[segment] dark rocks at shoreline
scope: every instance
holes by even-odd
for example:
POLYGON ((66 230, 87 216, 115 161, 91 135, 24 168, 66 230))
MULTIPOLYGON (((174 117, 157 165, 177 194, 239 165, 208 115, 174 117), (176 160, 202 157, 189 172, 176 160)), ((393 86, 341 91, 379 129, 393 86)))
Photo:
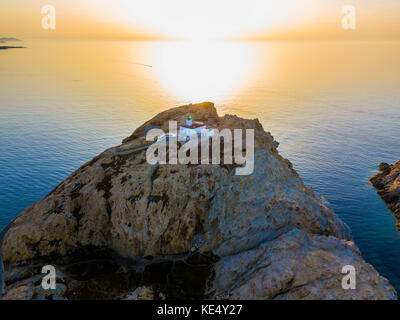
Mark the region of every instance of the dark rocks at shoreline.
POLYGON ((390 210, 391 210, 398 221, 396 226, 400 231, 400 160, 396 164, 392 165, 385 163, 380 163, 379 168, 380 172, 370 179, 370 181, 377 190, 377 192, 383 200, 387 203, 390 210))

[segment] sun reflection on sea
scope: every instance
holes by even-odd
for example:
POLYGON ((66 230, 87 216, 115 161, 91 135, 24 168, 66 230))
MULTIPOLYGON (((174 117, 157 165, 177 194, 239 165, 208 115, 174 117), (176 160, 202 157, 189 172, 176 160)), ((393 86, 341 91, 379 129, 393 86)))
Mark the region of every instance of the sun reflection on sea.
POLYGON ((252 58, 253 52, 250 47, 243 43, 221 42, 166 42, 154 44, 151 49, 150 53, 153 64, 154 77, 160 81, 161 86, 182 101, 191 102, 210 100, 214 101, 225 97, 245 85, 254 67, 252 58))

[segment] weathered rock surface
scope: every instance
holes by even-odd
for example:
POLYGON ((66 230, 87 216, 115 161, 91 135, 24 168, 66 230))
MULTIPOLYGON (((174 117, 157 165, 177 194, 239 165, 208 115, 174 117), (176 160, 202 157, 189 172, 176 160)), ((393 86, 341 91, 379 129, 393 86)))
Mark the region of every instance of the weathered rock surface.
POLYGON ((400 160, 396 164, 392 165, 385 163, 380 163, 379 168, 380 172, 370 179, 370 180, 373 185, 377 190, 377 192, 381 197, 388 205, 389 208, 393 213, 399 222, 396 225, 400 231, 400 160))
POLYGON ((45 264, 56 265, 59 288, 50 298, 89 298, 98 299, 143 298, 166 299, 177 298, 246 299, 396 299, 396 294, 391 285, 363 260, 359 251, 351 239, 350 230, 312 189, 306 187, 290 163, 278 154, 277 143, 269 133, 265 132, 258 120, 248 120, 230 115, 219 117, 213 104, 205 103, 171 109, 161 113, 140 127, 118 147, 109 149, 81 167, 42 200, 28 208, 13 222, 3 240, 1 251, 5 267, 6 298, 38 298, 44 296, 40 286, 40 269, 45 264), (184 122, 189 112, 195 120, 203 121, 215 128, 239 128, 255 130, 255 172, 248 176, 235 176, 234 165, 151 165, 147 163, 145 149, 116 154, 117 150, 132 150, 145 143, 144 135, 149 128, 160 127, 167 131, 169 119, 184 122), (343 290, 341 269, 346 265, 354 265, 357 273, 357 290, 343 290))

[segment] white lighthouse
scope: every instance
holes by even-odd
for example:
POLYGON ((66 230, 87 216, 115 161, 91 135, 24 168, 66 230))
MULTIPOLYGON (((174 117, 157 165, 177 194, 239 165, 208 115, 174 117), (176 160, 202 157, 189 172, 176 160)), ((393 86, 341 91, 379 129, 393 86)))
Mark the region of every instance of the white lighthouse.
POLYGON ((190 114, 188 114, 188 117, 186 121, 186 126, 188 127, 192 127, 192 119, 190 114))
POLYGON ((197 121, 192 121, 191 115, 189 114, 186 121, 186 125, 184 126, 180 126, 180 131, 179 135, 186 138, 187 140, 190 136, 194 135, 210 137, 214 135, 214 130, 212 129, 208 129, 206 125, 205 126, 203 122, 197 121))

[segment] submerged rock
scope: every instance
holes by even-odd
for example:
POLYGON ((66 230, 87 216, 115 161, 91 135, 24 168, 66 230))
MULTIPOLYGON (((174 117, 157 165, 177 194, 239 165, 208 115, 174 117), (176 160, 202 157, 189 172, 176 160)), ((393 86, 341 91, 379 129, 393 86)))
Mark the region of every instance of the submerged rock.
POLYGON ((107 150, 82 166, 42 200, 28 208, 15 219, 3 240, 1 251, 5 267, 6 295, 16 298, 33 298, 42 296, 38 280, 41 266, 48 264, 55 265, 61 290, 53 293, 52 298, 127 299, 331 299, 396 299, 396 293, 390 284, 363 260, 359 251, 352 241, 350 230, 311 188, 307 188, 288 160, 281 157, 277 150, 278 143, 265 131, 258 120, 249 120, 230 115, 219 117, 212 102, 175 108, 161 113, 140 127, 119 146, 107 150), (184 123, 189 112, 194 120, 203 121, 211 128, 255 129, 255 165, 253 174, 246 176, 235 176, 234 165, 151 165, 146 161, 145 140, 143 136, 151 128, 158 127, 167 131, 169 119, 184 123), (357 285, 356 290, 343 290, 342 285, 342 267, 350 264, 356 269, 357 285))
POLYGON ((380 163, 379 168, 380 172, 370 179, 370 181, 377 190, 377 192, 381 197, 388 205, 389 209, 391 210, 399 222, 395 225, 400 231, 400 160, 396 164, 392 165, 385 163, 380 163))

